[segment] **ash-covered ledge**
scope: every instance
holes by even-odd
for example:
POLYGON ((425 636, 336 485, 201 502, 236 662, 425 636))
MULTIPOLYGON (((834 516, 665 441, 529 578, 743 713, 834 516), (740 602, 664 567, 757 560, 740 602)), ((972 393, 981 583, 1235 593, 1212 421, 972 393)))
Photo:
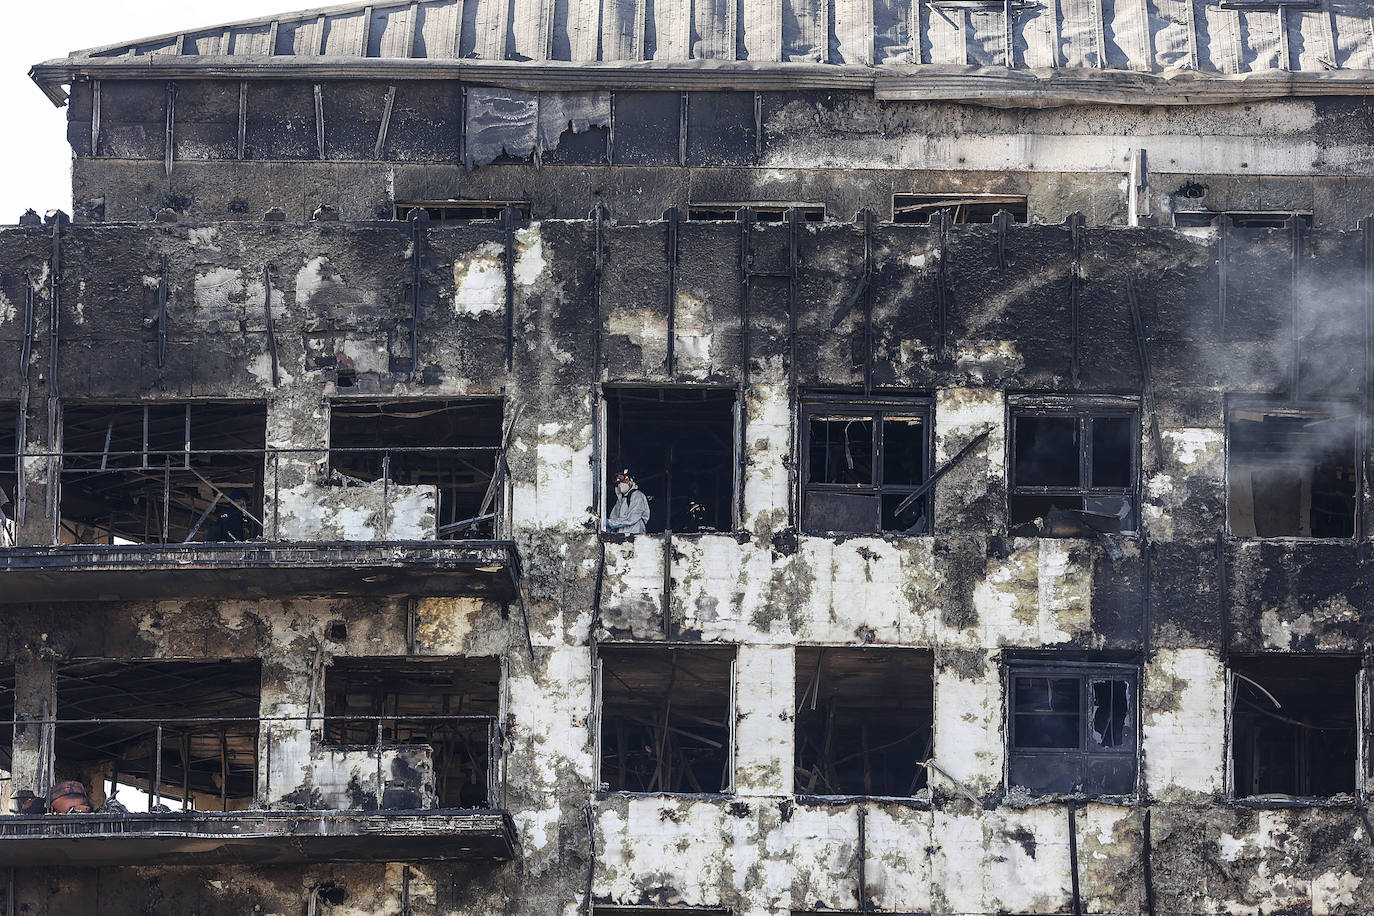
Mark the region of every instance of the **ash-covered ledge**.
POLYGON ((507 601, 516 597, 512 574, 517 562, 513 542, 484 540, 459 542, 344 542, 301 544, 267 543, 194 543, 182 545, 70 545, 0 550, 0 605, 45 602, 211 597, 233 595, 247 599, 274 596, 311 597, 386 596, 468 596, 507 601))
POLYGON ((0 867, 155 865, 187 866, 230 863, 278 864, 349 861, 415 862, 453 860, 501 862, 513 858, 517 848, 513 821, 507 812, 499 810, 435 809, 419 812, 219 812, 50 815, 0 818, 0 867))

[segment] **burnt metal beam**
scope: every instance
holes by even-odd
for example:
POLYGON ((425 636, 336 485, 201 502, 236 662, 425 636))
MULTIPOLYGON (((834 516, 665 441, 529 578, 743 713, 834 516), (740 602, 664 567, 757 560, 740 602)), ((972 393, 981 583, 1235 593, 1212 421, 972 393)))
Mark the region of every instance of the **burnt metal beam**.
POLYGON ((268 348, 271 366, 272 387, 278 387, 280 382, 279 375, 279 365, 275 327, 271 296, 273 265, 265 265, 263 272, 264 294, 265 324, 268 348))
POLYGON ((1152 836, 1151 823, 1152 811, 1147 807, 1144 816, 1143 841, 1141 850, 1143 869, 1144 890, 1147 916, 1156 916, 1156 905, 1153 876, 1152 855, 1152 836))
POLYGON ((1083 911, 1080 890, 1078 852, 1078 841, 1076 815, 1076 809, 1071 803, 1068 808, 1069 844, 1071 880, 1072 910, 1074 916, 1082 916, 1083 911))
POLYGON ((513 205, 507 203, 502 213, 504 245, 505 305, 505 355, 506 371, 512 371, 514 362, 515 304, 514 262, 515 258, 515 230, 514 226, 516 215, 513 205))
POLYGON ((168 259, 165 254, 161 256, 161 266, 157 290, 157 365, 160 371, 165 368, 166 360, 168 277, 168 259))
POLYGON ((1075 212, 1068 217, 1067 224, 1071 234, 1072 256, 1070 268, 1070 327, 1071 339, 1070 368, 1072 386, 1076 389, 1081 386, 1081 358, 1080 305, 1082 278, 1081 266, 1083 230, 1086 220, 1082 213, 1075 212))
POLYGON ((942 210, 932 216, 931 222, 937 234, 939 249, 939 256, 935 276, 936 318, 936 359, 943 363, 947 358, 947 331, 948 309, 947 266, 950 215, 948 211, 942 210))
MULTIPOLYGON (((754 210, 746 207, 738 211, 739 232, 738 249, 741 311, 739 341, 740 345, 740 385, 737 394, 737 414, 738 438, 736 476, 736 497, 737 523, 742 523, 745 515, 744 493, 748 459, 744 444, 747 440, 748 416, 748 393, 751 381, 750 363, 751 353, 751 255, 749 243, 755 218, 754 210)), ((756 112, 758 104, 756 93, 756 112)))
POLYGON ((867 816, 867 808, 861 803, 857 806, 858 828, 858 839, 856 855, 857 863, 857 895, 858 911, 861 913, 872 912, 866 886, 867 830, 866 822, 867 816))
POLYGON ((1217 222, 1218 227, 1217 248, 1218 270, 1218 293, 1217 316, 1218 336, 1220 341, 1224 342, 1225 336, 1228 300, 1228 263, 1229 259, 1228 242, 1228 234, 1230 218, 1223 214, 1217 222))
POLYGON ((168 81, 165 92, 165 132, 164 161, 166 178, 170 180, 172 176, 174 157, 174 131, 177 90, 175 81, 168 81))
POLYGON ((953 457, 938 469, 900 504, 895 511, 895 515, 900 516, 917 500, 922 497, 947 473, 964 459, 975 448, 989 437, 991 430, 985 430, 968 443, 953 457))
POLYGON ((997 262, 999 270, 1005 271, 1008 265, 1006 254, 1006 244, 1008 231, 1013 221, 1011 214, 1005 210, 998 210, 994 215, 992 221, 996 231, 997 243, 997 262))
MULTIPOLYGON (((423 271, 425 265, 428 236, 427 232, 430 219, 428 211, 421 207, 415 207, 408 216, 411 232, 411 273, 409 283, 410 308, 406 326, 409 335, 410 371, 412 377, 418 377, 420 373, 420 362, 418 324, 422 306, 423 271)), ((508 203, 506 211, 512 210, 508 203)))
POLYGON ((237 129, 236 159, 241 160, 245 159, 248 92, 248 81, 242 80, 239 86, 238 120, 237 129))
POLYGON ((676 352, 675 348, 676 326, 676 308, 679 256, 680 211, 675 205, 663 213, 667 228, 667 246, 666 255, 668 275, 667 328, 666 351, 666 374, 671 378, 676 372, 676 352))
POLYGON ((1157 468, 1162 468, 1164 461, 1163 449, 1147 342, 1147 332, 1135 285, 1134 277, 1128 275, 1126 279, 1126 292, 1133 325, 1138 361, 1143 383, 1144 399, 1147 405, 1149 421, 1149 434, 1157 468))
POLYGON ((1298 402, 1301 397, 1301 339, 1299 322, 1303 277, 1302 261, 1305 247, 1303 227, 1304 223, 1302 218, 1295 214, 1288 219, 1290 238, 1291 276, 1290 301, 1290 346, 1291 354, 1289 395, 1292 402, 1298 402))
POLYGON ((1229 665, 1231 650, 1231 629, 1229 617, 1228 576, 1226 549, 1226 540, 1224 531, 1219 531, 1216 536, 1215 551, 1215 563, 1218 598, 1218 612, 1220 629, 1221 657, 1224 666, 1229 665))
POLYGON ((866 207, 860 214, 863 226, 864 274, 868 279, 864 285, 864 350, 863 387, 865 396, 871 395, 872 389, 874 346, 873 311, 873 279, 875 271, 873 245, 873 231, 876 215, 866 207))
POLYGON ((382 117, 376 142, 374 148, 374 160, 381 160, 385 151, 390 124, 397 92, 397 87, 393 85, 388 87, 384 102, 382 117))
POLYGON ((324 161, 326 157, 325 122, 322 92, 322 84, 316 83, 313 87, 316 134, 317 155, 320 161, 324 161))

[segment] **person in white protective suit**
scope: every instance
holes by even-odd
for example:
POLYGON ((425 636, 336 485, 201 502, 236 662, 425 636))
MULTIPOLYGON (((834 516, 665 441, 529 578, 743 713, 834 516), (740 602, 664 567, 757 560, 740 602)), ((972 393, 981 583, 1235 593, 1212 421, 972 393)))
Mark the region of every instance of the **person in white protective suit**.
POLYGON ((645 533, 647 522, 650 516, 650 509, 647 497, 638 488, 626 469, 615 477, 616 503, 608 515, 606 523, 607 530, 611 532, 630 534, 645 533))

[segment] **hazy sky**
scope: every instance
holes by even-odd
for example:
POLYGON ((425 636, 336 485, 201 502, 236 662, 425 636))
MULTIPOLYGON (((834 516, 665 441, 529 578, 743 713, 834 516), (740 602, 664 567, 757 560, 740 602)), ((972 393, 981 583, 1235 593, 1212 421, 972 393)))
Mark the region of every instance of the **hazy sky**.
POLYGON ((331 0, 43 0, 34 4, 5 0, 7 26, 0 30, 0 120, 7 140, 0 155, 5 179, 0 184, 0 224, 13 224, 27 207, 41 212, 56 208, 71 212, 70 149, 66 142, 66 109, 55 108, 27 75, 30 66, 81 49, 165 33, 301 9, 332 5, 331 0))

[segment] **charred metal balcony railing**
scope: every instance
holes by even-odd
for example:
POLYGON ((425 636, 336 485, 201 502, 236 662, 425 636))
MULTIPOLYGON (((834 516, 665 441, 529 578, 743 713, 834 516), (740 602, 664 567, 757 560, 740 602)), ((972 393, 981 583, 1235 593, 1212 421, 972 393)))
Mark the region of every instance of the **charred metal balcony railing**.
POLYGON ((14 516, 21 526, 34 507, 25 505, 26 471, 36 461, 47 462, 45 517, 54 519, 53 544, 173 544, 246 541, 287 542, 406 541, 496 539, 509 529, 505 491, 509 475, 503 450, 497 447, 437 447, 301 448, 31 452, 18 462, 14 516))
POLYGON ((0 820, 0 866, 66 862, 95 865, 143 861, 154 855, 185 863, 236 860, 244 855, 286 861, 364 858, 385 849, 389 860, 471 857, 502 859, 513 855, 513 830, 503 805, 506 792, 500 727, 493 715, 331 716, 294 717, 14 719, 13 777, 21 788, 0 820), (90 810, 70 811, 76 778, 100 781, 86 789, 90 810))

